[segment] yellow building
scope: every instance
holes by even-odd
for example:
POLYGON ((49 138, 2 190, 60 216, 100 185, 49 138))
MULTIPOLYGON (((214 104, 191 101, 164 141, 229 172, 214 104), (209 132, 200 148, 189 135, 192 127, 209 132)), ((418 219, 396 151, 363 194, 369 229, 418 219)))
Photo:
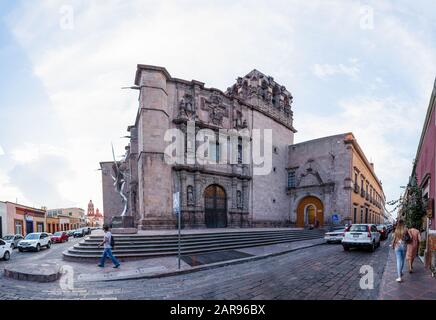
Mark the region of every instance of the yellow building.
POLYGON ((377 177, 374 170, 374 165, 368 161, 360 147, 352 136, 348 139, 349 145, 352 150, 353 184, 352 201, 352 214, 351 218, 354 223, 384 223, 384 209, 385 197, 380 180, 377 177))

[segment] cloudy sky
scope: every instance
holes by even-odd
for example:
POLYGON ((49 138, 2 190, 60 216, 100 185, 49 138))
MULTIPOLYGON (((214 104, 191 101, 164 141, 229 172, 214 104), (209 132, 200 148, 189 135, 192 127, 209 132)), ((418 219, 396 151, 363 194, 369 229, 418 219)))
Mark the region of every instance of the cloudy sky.
POLYGON ((436 4, 433 0, 357 1, 340 0, 282 1, 167 1, 122 0, 16 1, 0 0, 0 200, 18 201, 29 205, 55 207, 76 206, 85 207, 90 198, 101 207, 101 174, 98 170, 100 161, 111 160, 111 141, 115 146, 117 155, 124 154, 126 128, 136 119, 137 91, 119 89, 133 84, 137 63, 165 66, 173 77, 200 80, 208 86, 224 89, 254 68, 272 76, 292 92, 297 142, 326 135, 352 131, 370 160, 374 162, 388 199, 397 198, 408 178, 436 74, 436 4))

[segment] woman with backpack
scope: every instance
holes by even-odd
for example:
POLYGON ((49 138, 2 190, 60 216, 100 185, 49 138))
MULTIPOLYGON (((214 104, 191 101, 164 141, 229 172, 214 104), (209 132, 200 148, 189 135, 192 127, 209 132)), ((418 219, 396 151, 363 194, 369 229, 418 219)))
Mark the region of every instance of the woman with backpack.
POLYGON ((421 238, 419 230, 413 227, 412 228, 408 230, 409 235, 411 239, 410 243, 407 244, 406 259, 408 262, 409 273, 413 273, 413 263, 418 251, 418 247, 421 240, 421 238))
POLYGON ((397 270, 398 278, 395 280, 398 282, 402 282, 402 275, 403 275, 402 271, 404 266, 406 251, 407 242, 410 241, 410 236, 406 227, 403 220, 399 220, 396 227, 393 238, 392 245, 393 249, 395 250, 397 266, 397 270))

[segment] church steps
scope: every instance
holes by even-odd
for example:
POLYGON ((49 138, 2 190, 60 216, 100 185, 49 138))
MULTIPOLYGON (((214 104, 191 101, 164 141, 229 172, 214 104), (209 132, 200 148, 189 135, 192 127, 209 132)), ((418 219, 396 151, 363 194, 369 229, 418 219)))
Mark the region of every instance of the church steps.
MULTIPOLYGON (((323 235, 324 233, 320 231, 296 230, 288 231, 290 230, 283 230, 281 231, 250 232, 229 232, 221 233, 195 234, 182 234, 181 238, 186 240, 193 239, 212 239, 234 237, 243 238, 247 237, 262 236, 268 236, 280 234, 292 235, 315 234, 319 234, 323 235)), ((163 235, 141 236, 136 235, 130 236, 122 236, 114 235, 115 238, 118 244, 125 241, 159 241, 157 242, 166 241, 178 241, 178 237, 177 233, 172 235, 163 235)), ((92 236, 87 238, 87 242, 93 242, 98 243, 102 241, 102 236, 92 236)))
MULTIPOLYGON (((301 235, 297 236, 295 235, 276 235, 273 237, 262 237, 258 236, 254 237, 241 239, 239 238, 214 239, 188 240, 182 238, 181 241, 182 245, 203 244, 227 243, 238 242, 246 242, 267 240, 272 238, 277 239, 287 239, 294 240, 292 239, 311 238, 314 236, 310 235, 301 235)), ((152 243, 147 241, 127 242, 125 243, 116 241, 116 248, 130 247, 134 248, 145 247, 158 247, 173 246, 178 244, 178 240, 175 240, 170 242, 166 241, 152 243)), ((73 248, 92 248, 97 247, 99 242, 91 243, 86 242, 84 243, 76 244, 73 248)))
MULTIPOLYGON (((227 237, 215 237, 215 234, 211 233, 196 237, 196 235, 189 235, 188 240, 182 235, 181 250, 183 255, 206 252, 243 248, 306 240, 317 239, 323 237, 323 233, 318 231, 294 230, 291 232, 276 231, 270 232, 243 232, 244 237, 239 237, 242 233, 221 233, 227 237)), ((178 248, 177 235, 171 235, 173 238, 164 237, 154 236, 155 239, 145 239, 141 236, 130 236, 136 240, 125 240, 127 236, 115 236, 116 246, 113 251, 116 256, 120 258, 142 258, 174 255, 178 255, 178 248)), ((92 236, 64 252, 63 255, 66 260, 94 259, 101 256, 103 249, 96 246, 101 242, 102 237, 92 236)))

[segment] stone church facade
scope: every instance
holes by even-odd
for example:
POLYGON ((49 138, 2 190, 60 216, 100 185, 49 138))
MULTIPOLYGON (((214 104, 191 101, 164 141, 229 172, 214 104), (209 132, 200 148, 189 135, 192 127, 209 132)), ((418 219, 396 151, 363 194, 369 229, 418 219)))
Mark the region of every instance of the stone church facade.
POLYGON ((288 183, 288 193, 291 204, 290 220, 298 227, 314 225, 317 220, 321 226, 325 225, 351 223, 382 223, 386 218, 384 208, 385 198, 381 183, 374 172, 374 164, 368 162, 356 139, 352 133, 346 133, 293 144, 289 148, 288 183))
MULTIPOLYGON (((289 173, 296 159, 292 150, 295 130, 293 124, 292 95, 285 87, 275 82, 273 78, 255 70, 243 77, 237 78, 236 82, 224 92, 214 88, 206 88, 204 83, 194 80, 190 81, 173 78, 165 68, 138 64, 135 80, 135 88, 139 90, 139 107, 135 123, 128 127, 130 138, 125 157, 121 162, 101 162, 103 178, 103 201, 105 216, 105 223, 110 224, 112 217, 121 213, 124 206, 121 196, 114 190, 113 172, 120 171, 124 180, 123 192, 127 199, 127 214, 134 217, 135 225, 140 229, 152 229, 175 228, 177 224, 173 208, 174 194, 179 194, 182 225, 186 228, 253 227, 273 227, 296 225, 295 194, 289 188, 289 173), (253 129, 260 130, 263 146, 267 146, 263 132, 271 130, 273 144, 268 146, 271 157, 271 170, 264 174, 255 174, 259 164, 253 161, 252 154, 244 149, 253 150, 254 140, 253 129), (211 141, 206 156, 219 163, 203 163, 192 157, 201 145, 195 138, 201 130, 208 130, 219 142, 211 141), (168 161, 168 145, 174 141, 165 138, 171 130, 178 130, 184 136, 182 161, 168 161), (235 135, 236 145, 227 146, 229 153, 237 162, 220 162, 223 148, 220 130, 224 129, 235 135), (249 132, 244 136, 237 136, 241 132, 249 132), (190 130, 194 123, 195 131, 190 130)), ((326 180, 320 187, 327 192, 331 186, 326 180)), ((322 198, 328 203, 331 198, 322 198)))

